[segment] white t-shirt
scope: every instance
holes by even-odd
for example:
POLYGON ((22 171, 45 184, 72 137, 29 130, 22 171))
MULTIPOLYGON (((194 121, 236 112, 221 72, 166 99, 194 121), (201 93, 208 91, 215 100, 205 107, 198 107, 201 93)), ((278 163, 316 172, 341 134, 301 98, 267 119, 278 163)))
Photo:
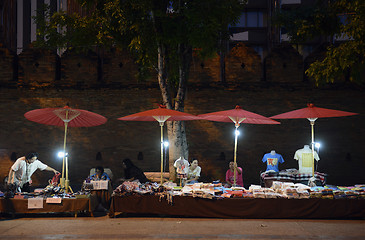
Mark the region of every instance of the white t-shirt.
POLYGON ((10 175, 9 178, 8 183, 15 183, 22 186, 25 183, 30 181, 32 175, 37 169, 44 170, 47 168, 47 165, 38 160, 36 160, 32 163, 30 164, 26 163, 26 161, 25 157, 20 157, 22 158, 18 158, 11 168, 14 172, 14 174, 10 180, 10 175))
MULTIPOLYGON (((294 159, 298 161, 299 169, 299 173, 310 174, 314 173, 313 172, 313 167, 314 165, 312 155, 312 151, 309 147, 305 147, 301 149, 300 149, 295 152, 294 159)), ((315 150, 314 153, 314 159, 318 161, 320 160, 320 159, 317 152, 315 150)))
POLYGON ((175 167, 178 174, 184 174, 184 175, 188 173, 189 167, 189 162, 183 158, 181 157, 175 161, 174 166, 175 167))

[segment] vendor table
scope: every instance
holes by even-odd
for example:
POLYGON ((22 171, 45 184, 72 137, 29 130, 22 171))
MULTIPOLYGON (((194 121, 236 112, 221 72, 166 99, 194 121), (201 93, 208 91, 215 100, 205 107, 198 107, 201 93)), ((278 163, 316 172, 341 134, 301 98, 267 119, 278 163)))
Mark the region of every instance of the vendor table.
POLYGON ((51 203, 46 203, 46 200, 43 200, 43 208, 28 209, 28 199, 16 199, 10 198, 12 199, 0 199, 0 213, 8 213, 12 214, 21 213, 64 213, 69 212, 74 213, 76 218, 78 212, 85 211, 92 215, 92 210, 93 208, 90 203, 90 198, 68 199, 62 199, 62 202, 57 204, 51 203))
MULTIPOLYGON (((100 204, 106 209, 109 209, 111 199, 111 195, 113 191, 112 188, 111 183, 112 182, 108 181, 106 189, 88 189, 84 191, 89 191, 90 193, 91 206, 92 206, 91 210, 92 212, 96 210, 100 204)), ((82 188, 82 189, 86 189, 86 184, 84 181, 82 188)))
MULTIPOLYGON (((289 182, 298 183, 308 183, 309 180, 312 176, 312 174, 299 174, 301 173, 296 174, 292 174, 284 172, 274 173, 267 173, 263 172, 260 177, 264 183, 265 187, 271 187, 273 181, 289 182)), ((314 175, 316 184, 321 186, 325 185, 327 175, 324 173, 315 172, 314 175)))
POLYGON ((155 195, 132 195, 128 196, 113 196, 110 207, 109 216, 114 217, 117 212, 144 214, 152 214, 176 216, 197 217, 234 218, 261 218, 266 219, 271 218, 322 219, 345 218, 365 218, 365 199, 269 199, 234 198, 212 199, 196 198, 188 196, 174 196, 171 203, 155 195))
POLYGON ((100 203, 105 209, 109 209, 111 198, 112 190, 108 189, 110 190, 90 190, 90 192, 91 206, 94 208, 91 208, 91 212, 96 211, 100 203))

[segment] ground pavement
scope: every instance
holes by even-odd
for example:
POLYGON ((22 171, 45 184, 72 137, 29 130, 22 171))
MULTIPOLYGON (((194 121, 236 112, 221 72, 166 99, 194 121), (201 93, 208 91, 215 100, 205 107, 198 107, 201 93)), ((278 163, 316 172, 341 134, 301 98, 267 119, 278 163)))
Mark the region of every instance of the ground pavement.
POLYGON ((11 239, 87 239, 91 240, 96 239, 322 239, 331 239, 335 240, 339 239, 350 240, 357 239, 361 240, 365 239, 365 220, 323 220, 253 219, 225 219, 203 218, 188 218, 168 217, 120 215, 115 218, 110 218, 105 214, 96 214, 95 217, 81 216, 76 218, 71 215, 62 216, 44 215, 18 215, 13 218, 5 215, 0 218, 0 240, 11 239))

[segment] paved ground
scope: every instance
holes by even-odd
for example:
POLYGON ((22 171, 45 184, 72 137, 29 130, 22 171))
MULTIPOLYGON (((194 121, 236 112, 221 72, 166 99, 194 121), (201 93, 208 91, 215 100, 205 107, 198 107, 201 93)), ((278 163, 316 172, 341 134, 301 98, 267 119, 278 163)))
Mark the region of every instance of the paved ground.
POLYGON ((100 213, 93 217, 80 216, 75 218, 70 215, 63 216, 45 215, 38 216, 18 215, 14 218, 0 217, 0 239, 78 239, 174 239, 291 239, 341 239, 348 240, 357 239, 361 240, 365 239, 365 220, 294 220, 278 219, 274 220, 252 219, 222 219, 200 218, 170 218, 138 216, 119 216, 112 218, 100 213))

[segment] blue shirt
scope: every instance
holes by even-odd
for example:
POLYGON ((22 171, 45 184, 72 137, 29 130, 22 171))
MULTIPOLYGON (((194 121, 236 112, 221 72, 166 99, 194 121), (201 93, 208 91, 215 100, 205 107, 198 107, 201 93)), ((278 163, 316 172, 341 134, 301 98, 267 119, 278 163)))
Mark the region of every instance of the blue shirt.
POLYGON ((263 162, 267 162, 267 167, 266 171, 273 170, 276 172, 279 172, 278 164, 284 162, 283 156, 277 153, 273 155, 274 154, 268 153, 264 155, 262 160, 263 162))
POLYGON ((111 180, 108 175, 104 172, 99 179, 96 173, 90 176, 90 180, 107 180, 111 181, 111 180))

